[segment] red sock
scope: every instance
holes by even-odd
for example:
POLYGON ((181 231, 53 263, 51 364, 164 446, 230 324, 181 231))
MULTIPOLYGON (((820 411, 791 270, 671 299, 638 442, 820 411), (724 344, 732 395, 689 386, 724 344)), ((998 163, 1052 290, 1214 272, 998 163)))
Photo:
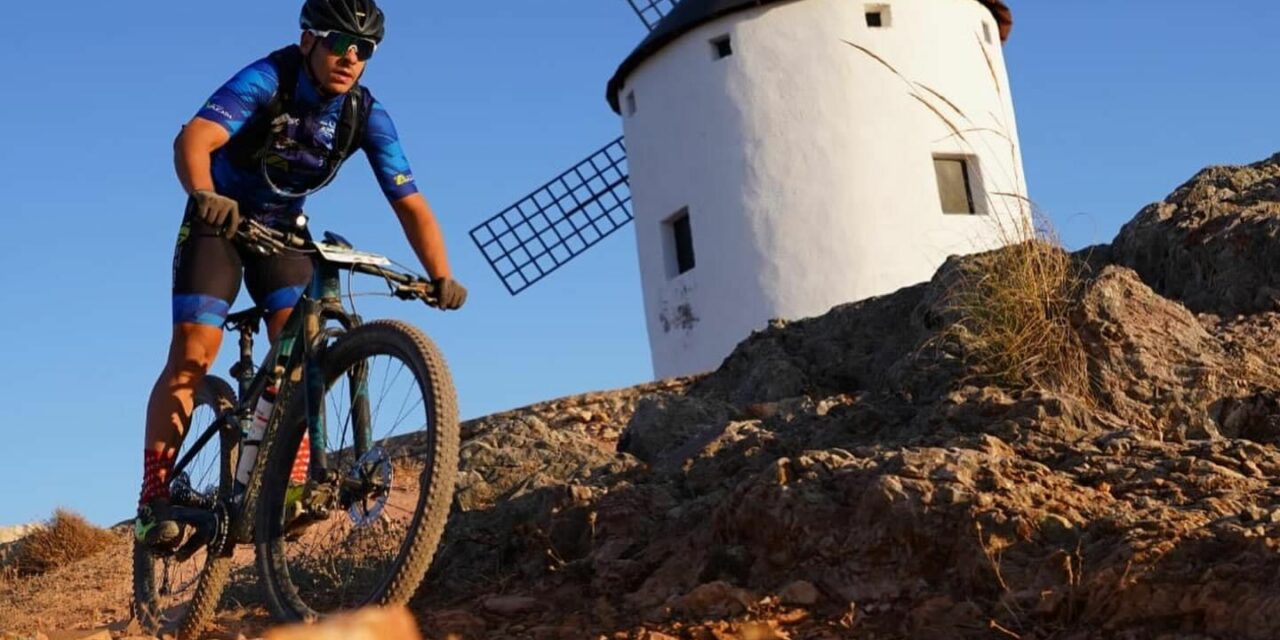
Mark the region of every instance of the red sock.
POLYGON ((307 481, 310 459, 310 447, 309 432, 304 434, 291 471, 290 482, 294 484, 303 484, 307 481))
POLYGON ((168 450, 162 453, 147 448, 144 452, 144 473, 139 505, 146 504, 155 497, 169 498, 169 482, 176 454, 176 450, 168 450))

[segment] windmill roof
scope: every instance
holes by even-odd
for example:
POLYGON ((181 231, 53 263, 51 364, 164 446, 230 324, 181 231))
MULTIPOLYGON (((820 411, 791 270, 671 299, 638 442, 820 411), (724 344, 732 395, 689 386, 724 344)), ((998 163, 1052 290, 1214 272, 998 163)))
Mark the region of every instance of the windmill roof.
MULTIPOLYGON (((613 110, 620 113, 618 94, 628 76, 646 60, 680 36, 702 25, 730 14, 766 5, 795 0, 682 0, 663 18, 654 27, 650 33, 622 63, 608 84, 607 98, 613 110)), ((974 0, 989 8, 997 20, 1002 41, 1007 40, 1013 24, 1011 11, 1003 0, 974 0)))

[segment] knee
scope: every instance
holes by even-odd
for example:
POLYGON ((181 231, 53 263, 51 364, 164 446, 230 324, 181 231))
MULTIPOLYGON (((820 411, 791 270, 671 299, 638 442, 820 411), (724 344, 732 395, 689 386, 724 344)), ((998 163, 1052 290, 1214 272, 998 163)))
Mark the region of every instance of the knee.
POLYGON ((221 330, 201 325, 180 325, 175 327, 171 344, 167 369, 170 377, 176 380, 186 380, 202 378, 212 364, 217 355, 221 341, 221 330))

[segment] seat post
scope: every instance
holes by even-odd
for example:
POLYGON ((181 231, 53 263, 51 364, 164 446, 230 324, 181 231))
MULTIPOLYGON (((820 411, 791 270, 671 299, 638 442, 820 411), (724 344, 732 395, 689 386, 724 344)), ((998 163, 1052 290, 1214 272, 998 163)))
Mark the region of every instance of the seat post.
POLYGON ((258 307, 254 307, 246 310, 228 315, 223 326, 228 329, 239 333, 239 358, 230 368, 230 375, 239 382, 239 396, 242 400, 247 394, 255 376, 255 366, 253 360, 253 334, 257 332, 260 323, 264 322, 265 311, 258 307))
POLYGON ((248 389, 254 377, 253 348, 253 328, 242 324, 236 327, 240 334, 239 341, 239 358, 232 374, 237 378, 239 385, 239 392, 238 397, 242 398, 248 393, 248 389))

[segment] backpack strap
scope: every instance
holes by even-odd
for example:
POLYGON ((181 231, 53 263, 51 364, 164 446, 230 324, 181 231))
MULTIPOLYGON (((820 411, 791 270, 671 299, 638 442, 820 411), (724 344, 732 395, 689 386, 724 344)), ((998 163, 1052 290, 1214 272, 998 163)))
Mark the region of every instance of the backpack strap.
POLYGON ((277 117, 286 111, 293 102, 303 62, 303 55, 299 46, 294 44, 272 52, 269 57, 277 69, 279 81, 277 89, 266 111, 268 126, 277 117))
POLYGON ((228 142, 225 148, 229 158, 237 167, 256 170, 261 154, 269 140, 273 122, 284 113, 292 102, 297 85, 303 57, 300 48, 296 44, 271 52, 268 57, 277 70, 278 81, 276 90, 268 104, 258 110, 228 142))
POLYGON ((339 162, 345 161, 360 149, 367 127, 373 99, 371 93, 361 85, 357 84, 346 94, 336 128, 332 156, 339 162))

